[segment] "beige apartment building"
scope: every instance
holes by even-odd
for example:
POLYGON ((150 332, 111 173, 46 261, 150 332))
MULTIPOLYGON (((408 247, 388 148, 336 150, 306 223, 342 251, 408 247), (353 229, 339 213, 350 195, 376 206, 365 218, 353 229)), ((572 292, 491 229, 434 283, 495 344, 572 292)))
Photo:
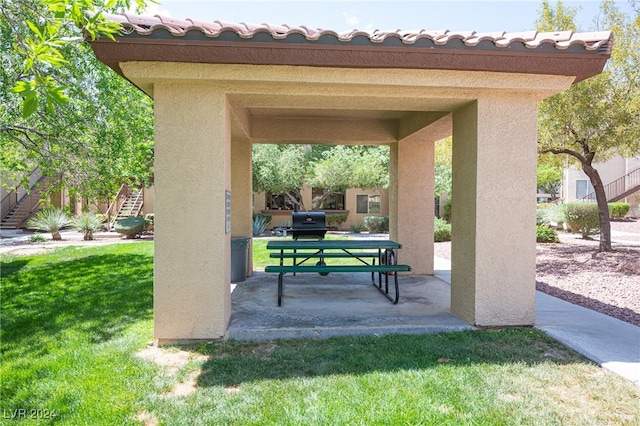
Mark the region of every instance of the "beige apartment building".
MULTIPOLYGON (((334 195, 326 201, 316 210, 323 211, 328 215, 333 214, 347 214, 347 219, 341 226, 341 230, 348 230, 352 226, 361 225, 364 218, 368 216, 389 216, 389 191, 385 189, 360 189, 350 188, 343 192, 334 195)), ((283 226, 284 223, 291 223, 291 214, 294 210, 293 206, 287 202, 284 196, 261 192, 254 192, 253 197, 253 214, 267 214, 272 216, 271 227, 283 226)), ((303 204, 307 210, 311 210, 316 204, 314 200, 319 194, 320 190, 305 185, 301 192, 303 204)))
MULTIPOLYGON (((616 156, 603 163, 594 163, 594 167, 598 170, 606 191, 608 199, 630 203, 629 217, 640 217, 640 157, 627 158, 620 156, 616 156)), ((564 203, 583 199, 593 193, 593 188, 587 175, 579 168, 572 166, 564 170, 560 197, 564 203)))

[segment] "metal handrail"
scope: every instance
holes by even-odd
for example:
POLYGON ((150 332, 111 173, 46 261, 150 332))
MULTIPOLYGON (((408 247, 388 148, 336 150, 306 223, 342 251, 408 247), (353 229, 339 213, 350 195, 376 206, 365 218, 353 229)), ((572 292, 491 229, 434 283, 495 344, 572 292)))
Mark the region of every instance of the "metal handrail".
MULTIPOLYGON (((604 186, 605 195, 608 202, 612 202, 617 201, 634 192, 640 189, 640 167, 615 180, 604 186)), ((594 191, 581 198, 580 201, 596 201, 595 191, 594 191)))
POLYGON ((11 191, 3 197, 0 201, 0 210, 2 213, 2 219, 9 214, 10 211, 21 201, 28 195, 28 191, 31 191, 39 181, 43 179, 42 175, 31 185, 31 178, 35 172, 39 172, 39 168, 35 168, 29 175, 28 181, 30 184, 29 190, 24 193, 22 197, 18 197, 18 190, 20 186, 16 187, 16 189, 11 191), (12 203, 11 198, 13 196, 14 199, 12 203))
POLYGON ((2 213, 2 219, 9 214, 13 207, 18 204, 18 194, 16 190, 12 190, 1 199, 0 204, 0 210, 2 213), (13 200, 11 199, 13 195, 13 200))
POLYGON ((110 204, 105 213, 108 219, 107 221, 110 229, 112 223, 111 217, 116 218, 119 211, 125 200, 127 199, 129 190, 126 184, 122 184, 118 192, 115 197, 114 201, 110 204))
POLYGON ((137 193, 132 207, 131 207, 129 215, 131 216, 137 216, 140 212, 143 203, 141 203, 138 207, 138 202, 140 198, 143 194, 143 189, 139 189, 137 193), (134 207, 136 210, 135 215, 133 213, 134 207))
POLYGON ((41 194, 39 191, 30 194, 22 198, 21 202, 30 200, 31 202, 27 209, 28 213, 24 216, 23 220, 16 224, 16 229, 19 229, 25 226, 26 223, 36 211, 40 210, 40 208, 35 208, 40 204, 41 198, 41 194))

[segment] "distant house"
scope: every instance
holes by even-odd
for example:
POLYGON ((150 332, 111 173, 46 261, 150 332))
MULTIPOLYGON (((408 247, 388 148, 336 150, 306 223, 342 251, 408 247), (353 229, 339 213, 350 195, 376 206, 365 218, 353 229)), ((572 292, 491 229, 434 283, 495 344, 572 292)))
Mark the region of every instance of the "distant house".
MULTIPOLYGON (((343 193, 337 193, 323 203, 318 210, 323 211, 327 214, 347 214, 347 219, 341 227, 348 230, 350 226, 361 224, 364 217, 369 216, 389 216, 389 193, 387 189, 348 189, 343 193)), ((283 195, 260 192, 254 192, 254 214, 268 214, 272 216, 271 226, 280 226, 285 222, 290 222, 293 206, 289 205, 283 195)), ((319 190, 306 185, 301 192, 305 208, 310 211, 315 204, 314 199, 319 196, 319 190)))
MULTIPOLYGON (((640 157, 627 158, 616 156, 604 163, 594 164, 600 175, 609 201, 621 201, 629 203, 631 206, 628 216, 635 217, 640 217, 640 157)), ((581 169, 572 166, 565 169, 560 197, 564 203, 584 199, 595 200, 594 190, 588 177, 581 169)))

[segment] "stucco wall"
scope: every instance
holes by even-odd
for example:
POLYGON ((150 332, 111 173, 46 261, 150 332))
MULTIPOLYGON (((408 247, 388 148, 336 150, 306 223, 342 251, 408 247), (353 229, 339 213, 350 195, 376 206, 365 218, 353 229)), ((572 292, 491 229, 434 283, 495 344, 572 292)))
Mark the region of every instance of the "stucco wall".
POLYGON ((156 239, 154 309, 156 337, 162 342, 223 337, 230 315, 230 235, 225 233, 225 190, 231 190, 231 144, 234 138, 246 136, 254 143, 303 143, 302 137, 311 136, 314 143, 355 143, 390 144, 391 160, 389 199, 390 237, 403 244, 400 261, 410 263, 416 273, 429 273, 433 260, 433 147, 428 142, 452 128, 450 122, 442 122, 453 111, 454 147, 452 312, 471 323, 481 325, 530 325, 534 322, 535 299, 535 188, 537 101, 569 87, 574 77, 480 72, 419 70, 349 69, 302 67, 135 62, 119 64, 126 76, 154 96, 156 119, 156 239), (425 213, 416 221, 416 212, 425 213))
POLYGON ((469 322, 480 326, 531 325, 535 322, 535 203, 536 172, 537 108, 535 98, 513 94, 496 94, 480 99, 467 107, 454 112, 453 154, 452 225, 452 289, 451 298, 452 312, 469 322))
POLYGON ((224 92, 210 86, 166 83, 154 85, 155 121, 155 187, 156 191, 155 216, 154 307, 155 336, 162 343, 218 338, 224 336, 230 315, 230 234, 225 233, 225 190, 231 190, 230 155, 229 110, 224 92))

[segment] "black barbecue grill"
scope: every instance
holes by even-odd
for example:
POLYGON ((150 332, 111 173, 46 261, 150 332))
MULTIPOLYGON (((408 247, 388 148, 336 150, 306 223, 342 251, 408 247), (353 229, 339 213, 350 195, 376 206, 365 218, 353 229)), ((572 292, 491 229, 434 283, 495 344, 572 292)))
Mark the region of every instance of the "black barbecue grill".
POLYGON ((292 225, 291 229, 293 240, 304 239, 315 239, 322 240, 327 232, 325 213, 323 212, 292 212, 292 225))

